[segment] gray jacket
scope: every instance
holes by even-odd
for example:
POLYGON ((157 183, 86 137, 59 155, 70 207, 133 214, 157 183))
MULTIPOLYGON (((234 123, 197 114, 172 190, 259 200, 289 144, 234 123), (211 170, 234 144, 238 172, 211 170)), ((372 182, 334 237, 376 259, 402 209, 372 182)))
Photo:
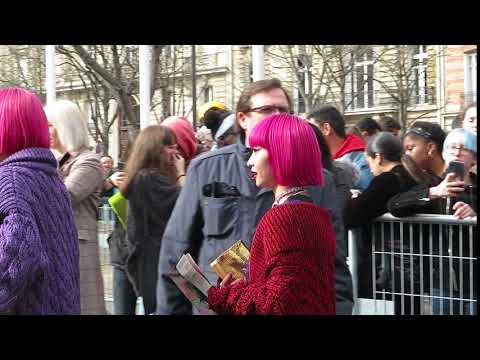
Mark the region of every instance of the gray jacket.
MULTIPOLYGON (((239 140, 236 144, 203 154, 192 161, 187 172, 187 177, 164 233, 161 246, 157 287, 157 314, 192 314, 192 306, 170 279, 168 274, 184 253, 190 252, 211 283, 216 284, 218 276, 212 271, 209 265, 218 255, 240 238, 250 247, 254 231, 260 219, 272 205, 274 199, 272 190, 257 188, 250 177, 246 162, 249 155, 244 145, 239 140), (230 185, 233 193, 225 197, 209 197, 214 182, 221 182, 230 185)), ((309 187, 308 191, 314 202, 330 211, 337 239, 336 268, 337 314, 351 314, 353 304, 351 276, 346 264, 346 252, 345 233, 340 212, 336 205, 335 186, 332 175, 324 169, 326 183, 324 187, 309 187)))

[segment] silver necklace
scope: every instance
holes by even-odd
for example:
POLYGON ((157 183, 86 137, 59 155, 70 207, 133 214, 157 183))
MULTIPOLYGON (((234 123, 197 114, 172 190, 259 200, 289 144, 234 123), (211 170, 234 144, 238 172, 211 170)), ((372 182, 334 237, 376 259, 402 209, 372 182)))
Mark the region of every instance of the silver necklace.
POLYGON ((293 187, 279 194, 275 199, 273 206, 278 205, 279 205, 280 201, 286 197, 289 196, 305 191, 305 188, 303 187, 293 187))

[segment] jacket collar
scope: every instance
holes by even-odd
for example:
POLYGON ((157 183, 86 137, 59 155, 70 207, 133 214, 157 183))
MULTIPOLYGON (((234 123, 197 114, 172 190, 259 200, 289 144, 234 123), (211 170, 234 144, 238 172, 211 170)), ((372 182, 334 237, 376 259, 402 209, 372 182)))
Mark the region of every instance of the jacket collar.
POLYGON ((252 149, 245 146, 245 140, 244 136, 239 136, 237 139, 237 155, 240 161, 245 165, 243 166, 244 172, 243 176, 245 176, 249 185, 248 187, 251 195, 257 198, 263 194, 268 192, 272 193, 272 189, 262 188, 258 188, 255 183, 252 179, 250 170, 247 165, 247 162, 250 157, 252 153, 252 149))
POLYGON ((42 163, 56 166, 56 161, 52 153, 49 149, 45 148, 37 148, 29 148, 18 151, 5 159, 0 163, 0 167, 8 164, 29 163, 42 163))
POLYGON ((348 153, 355 151, 361 151, 365 150, 365 144, 363 140, 356 136, 352 134, 348 134, 345 139, 345 140, 342 145, 337 151, 332 158, 335 159, 339 158, 348 153))

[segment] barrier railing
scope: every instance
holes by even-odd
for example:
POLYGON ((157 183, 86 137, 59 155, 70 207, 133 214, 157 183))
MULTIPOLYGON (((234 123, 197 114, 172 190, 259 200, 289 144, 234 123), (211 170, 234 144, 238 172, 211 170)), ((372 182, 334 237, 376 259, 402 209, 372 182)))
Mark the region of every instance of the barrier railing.
POLYGON ((369 314, 401 315, 438 314, 476 314, 477 301, 476 288, 477 245, 476 240, 477 218, 458 220, 452 216, 424 214, 405 218, 397 218, 389 214, 385 214, 364 227, 350 230, 348 236, 349 257, 348 261, 352 275, 355 301, 354 314, 360 315, 369 314))

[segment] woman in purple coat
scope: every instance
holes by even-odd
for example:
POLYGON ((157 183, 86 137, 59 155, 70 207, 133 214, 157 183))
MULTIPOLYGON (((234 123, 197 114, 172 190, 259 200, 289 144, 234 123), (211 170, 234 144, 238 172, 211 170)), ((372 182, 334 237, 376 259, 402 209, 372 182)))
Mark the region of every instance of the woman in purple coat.
POLYGON ((57 171, 57 163, 49 148, 49 132, 47 120, 40 101, 32 92, 17 88, 6 88, 0 90, 0 313, 21 314, 80 314, 79 265, 79 254, 77 234, 69 198, 66 188, 57 171))

